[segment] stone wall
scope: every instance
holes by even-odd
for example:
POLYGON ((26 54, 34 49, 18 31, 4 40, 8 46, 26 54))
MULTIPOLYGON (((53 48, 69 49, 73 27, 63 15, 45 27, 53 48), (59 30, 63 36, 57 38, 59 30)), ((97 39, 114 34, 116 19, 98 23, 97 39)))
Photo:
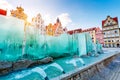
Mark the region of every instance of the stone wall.
POLYGON ((69 75, 68 73, 68 75, 61 78, 61 80, 95 80, 99 78, 99 80, 110 80, 108 78, 110 77, 108 77, 111 73, 110 68, 106 68, 110 66, 108 65, 112 63, 111 62, 119 56, 120 56, 120 52, 119 54, 114 55, 100 62, 90 66, 79 71, 76 71, 76 72, 69 75))
POLYGON ((12 62, 0 61, 0 76, 5 75, 13 71, 21 70, 24 69, 32 67, 37 65, 49 63, 49 62, 53 61, 53 58, 49 57, 48 57, 46 58, 45 58, 41 60, 20 60, 16 62, 12 62))

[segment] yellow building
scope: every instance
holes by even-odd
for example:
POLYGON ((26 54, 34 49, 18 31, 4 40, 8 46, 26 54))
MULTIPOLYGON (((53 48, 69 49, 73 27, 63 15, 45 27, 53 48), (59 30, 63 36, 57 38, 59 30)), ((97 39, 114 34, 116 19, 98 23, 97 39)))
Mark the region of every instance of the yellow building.
POLYGON ((113 18, 109 16, 108 15, 106 19, 102 21, 102 28, 104 36, 104 47, 120 47, 120 33, 119 22, 118 24, 119 20, 118 22, 118 17, 115 17, 113 18))
POLYGON ((92 28, 90 28, 83 30, 82 31, 82 32, 86 32, 90 33, 90 35, 92 39, 93 42, 96 43, 96 27, 92 28))
POLYGON ((11 10, 11 16, 16 17, 19 19, 21 19, 25 21, 27 21, 27 16, 24 12, 24 9, 20 6, 21 7, 16 7, 16 10, 11 10))
POLYGON ((29 26, 30 24, 31 23, 27 22, 27 14, 24 13, 24 9, 20 6, 21 7, 16 7, 16 10, 11 10, 11 16, 15 17, 19 19, 24 20, 24 31, 26 31, 26 26, 29 26))
POLYGON ((58 36, 62 34, 63 33, 63 29, 60 21, 58 17, 57 19, 56 22, 53 26, 51 23, 46 27, 46 34, 49 35, 54 36, 58 36))
POLYGON ((44 20, 42 18, 41 14, 39 13, 34 17, 32 19, 31 26, 35 28, 36 33, 40 34, 41 35, 45 35, 46 33, 46 29, 44 25, 44 20))
POLYGON ((53 25, 51 23, 47 26, 46 27, 46 34, 52 36, 53 36, 53 25))

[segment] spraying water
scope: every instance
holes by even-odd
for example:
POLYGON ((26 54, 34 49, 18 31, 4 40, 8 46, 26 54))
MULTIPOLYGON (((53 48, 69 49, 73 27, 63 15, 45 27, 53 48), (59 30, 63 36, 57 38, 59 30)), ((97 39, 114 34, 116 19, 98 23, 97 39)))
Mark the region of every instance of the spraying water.
POLYGON ((45 79, 47 76, 43 69, 39 67, 35 67, 37 68, 33 68, 32 71, 32 72, 36 72, 43 76, 45 79))
POLYGON ((19 74, 15 75, 15 79, 25 78, 24 77, 29 75, 33 72, 29 71, 26 73, 26 71, 23 71, 19 74))
POLYGON ((75 68, 76 66, 77 68, 77 61, 80 61, 84 66, 85 64, 82 58, 76 58, 66 61, 66 64, 73 64, 75 68))
POLYGON ((40 75, 46 80, 48 80, 48 78, 46 74, 43 69, 39 67, 36 67, 30 70, 21 71, 21 72, 17 74, 13 77, 12 76, 11 80, 16 79, 20 79, 25 77, 28 76, 34 72, 38 73, 40 75))
POLYGON ((58 68, 56 69, 62 70, 60 71, 64 73, 64 71, 62 67, 58 64, 57 63, 53 63, 49 65, 43 68, 45 69, 43 70, 47 69, 47 68, 52 66, 58 68))

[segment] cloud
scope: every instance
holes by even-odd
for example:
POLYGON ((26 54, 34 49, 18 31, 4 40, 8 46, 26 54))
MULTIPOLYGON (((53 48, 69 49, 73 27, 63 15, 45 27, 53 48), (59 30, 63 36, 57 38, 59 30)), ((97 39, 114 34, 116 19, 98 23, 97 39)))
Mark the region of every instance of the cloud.
POLYGON ((67 27, 72 21, 70 18, 68 13, 63 13, 57 16, 57 18, 58 16, 61 22, 63 27, 67 27))
POLYGON ((8 13, 6 14, 10 15, 10 10, 14 7, 12 5, 5 0, 0 0, 0 8, 6 10, 7 10, 8 13))
POLYGON ((57 18, 59 18, 63 27, 68 27, 69 25, 72 21, 70 18, 68 13, 63 13, 57 16, 57 17, 54 15, 48 14, 50 13, 44 13, 46 14, 42 14, 42 17, 44 21, 44 24, 47 25, 50 23, 54 24, 55 23, 57 18))
POLYGON ((73 22, 69 25, 70 26, 66 28, 69 30, 80 29, 82 27, 78 24, 73 22))
POLYGON ((43 20, 44 20, 44 24, 47 25, 50 23, 54 24, 52 23, 54 23, 54 19, 50 14, 46 14, 42 16, 43 20))

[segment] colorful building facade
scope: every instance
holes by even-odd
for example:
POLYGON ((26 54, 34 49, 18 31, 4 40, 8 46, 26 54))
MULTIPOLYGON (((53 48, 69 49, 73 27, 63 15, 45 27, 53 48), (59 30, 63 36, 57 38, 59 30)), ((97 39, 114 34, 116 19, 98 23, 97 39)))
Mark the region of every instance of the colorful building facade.
POLYGON ((27 26, 31 25, 29 24, 31 23, 27 22, 27 17, 28 17, 26 13, 24 13, 24 9, 20 6, 21 7, 16 7, 16 10, 11 10, 11 16, 14 17, 18 18, 19 19, 24 20, 24 30, 26 33, 27 26))
POLYGON ((90 33, 90 35, 92 39, 93 42, 96 43, 96 41, 99 41, 99 43, 104 44, 103 35, 103 34, 102 30, 98 27, 92 27, 94 28, 90 28, 83 30, 82 31, 82 32, 86 32, 90 33))
POLYGON ((86 32, 90 33, 90 35, 92 39, 93 42, 96 43, 96 27, 92 28, 90 28, 82 30, 82 32, 86 32))
POLYGON ((23 19, 21 20, 27 21, 27 14, 24 13, 24 9, 20 6, 21 7, 16 7, 16 10, 11 10, 11 16, 18 18, 19 19, 23 19))
POLYGON ((36 32, 37 33, 41 35, 45 35, 46 34, 46 30, 44 24, 44 19, 43 21, 42 17, 40 13, 38 14, 37 15, 37 16, 32 18, 31 26, 36 28, 34 28, 36 32))
POLYGON ((51 22, 47 27, 46 25, 46 34, 52 36, 53 36, 53 26, 51 22))
POLYGON ((118 18, 116 17, 113 18, 109 16, 108 15, 106 19, 102 21, 102 28, 104 36, 104 47, 120 47, 120 30, 118 22, 118 18))
POLYGON ((51 22, 47 27, 46 25, 46 34, 52 36, 58 36, 62 34, 63 32, 63 28, 61 23, 59 19, 60 18, 57 18, 56 22, 53 26, 51 22))
POLYGON ((98 40, 100 44, 104 45, 102 44, 104 44, 103 34, 102 30, 98 27, 96 29, 96 40, 98 40))

